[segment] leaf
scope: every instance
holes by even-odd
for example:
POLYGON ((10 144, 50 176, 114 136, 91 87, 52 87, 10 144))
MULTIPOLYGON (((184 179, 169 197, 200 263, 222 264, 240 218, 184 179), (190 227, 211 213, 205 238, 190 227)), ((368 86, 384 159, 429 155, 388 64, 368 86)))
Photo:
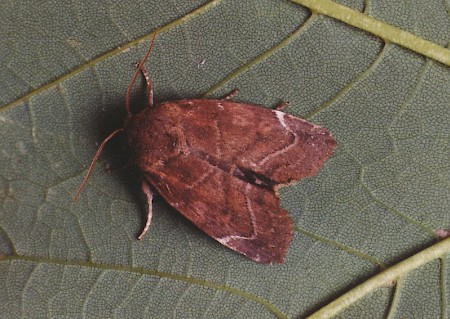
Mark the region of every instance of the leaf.
MULTIPOLYGON (((79 1, 15 2, 9 0, 0 3, 0 84, 0 204, 0 312, 4 318, 53 317, 134 318, 138 317, 249 318, 303 318, 316 312, 315 317, 446 317, 450 311, 448 301, 449 239, 437 242, 448 235, 450 198, 450 98, 449 41, 450 19, 443 3, 371 2, 366 7, 354 1, 348 8, 326 0, 289 2, 276 0, 248 1, 110 2, 79 1), (160 30, 148 66, 154 84, 156 101, 206 96, 221 96, 238 86, 241 91, 236 100, 272 106, 282 101, 290 101, 287 111, 330 129, 338 141, 338 150, 317 176, 282 190, 282 204, 295 219, 296 233, 284 265, 262 266, 230 251, 202 233, 159 198, 155 200, 153 224, 143 243, 135 240, 145 221, 145 208, 140 194, 138 177, 124 169, 108 173, 103 168, 106 163, 121 164, 127 155, 118 142, 108 147, 78 203, 72 203, 73 196, 100 141, 123 122, 125 91, 137 62, 143 57, 150 36, 156 29, 160 30)), ((143 86, 135 88, 133 106, 136 111, 145 99, 143 86)))

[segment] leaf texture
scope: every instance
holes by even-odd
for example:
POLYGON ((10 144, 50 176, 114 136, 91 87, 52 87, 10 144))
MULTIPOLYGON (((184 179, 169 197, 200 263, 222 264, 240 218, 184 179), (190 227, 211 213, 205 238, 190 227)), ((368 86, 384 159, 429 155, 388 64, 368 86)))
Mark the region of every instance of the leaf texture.
MULTIPOLYGON (((0 281, 0 312, 4 318, 36 317, 95 318, 305 318, 363 283, 395 268, 402 261, 432 249, 450 230, 450 107, 450 66, 420 52, 418 42, 410 48, 398 43, 384 27, 377 36, 360 27, 361 15, 352 16, 353 22, 343 22, 306 1, 263 0, 259 1, 127 1, 49 1, 37 3, 6 0, 0 4, 0 281), (281 204, 294 220, 294 238, 283 266, 266 266, 254 263, 211 240, 160 198, 155 198, 153 223, 143 243, 135 240, 145 221, 145 208, 140 194, 138 177, 125 168, 108 173, 101 167, 108 163, 122 162, 128 155, 119 142, 109 146, 77 205, 71 199, 99 142, 113 130, 123 125, 125 91, 134 70, 133 64, 141 59, 147 47, 150 34, 160 29, 148 66, 155 88, 155 102, 172 100, 223 96, 237 86, 241 91, 235 100, 271 107, 283 101, 291 102, 285 111, 329 129, 339 145, 318 175, 281 190, 281 204)), ((381 286, 372 285, 350 304, 338 303, 336 312, 325 312, 325 318, 338 314, 343 317, 448 317, 449 266, 448 250, 445 246, 429 260, 402 269, 381 286)), ((395 27, 438 45, 449 56, 450 16, 442 1, 417 2, 399 1, 354 2, 339 1, 344 6, 374 18, 383 26, 395 27)), ((132 106, 137 111, 145 102, 144 87, 135 87, 132 106)), ((330 1, 317 0, 316 5, 330 6, 330 1)))

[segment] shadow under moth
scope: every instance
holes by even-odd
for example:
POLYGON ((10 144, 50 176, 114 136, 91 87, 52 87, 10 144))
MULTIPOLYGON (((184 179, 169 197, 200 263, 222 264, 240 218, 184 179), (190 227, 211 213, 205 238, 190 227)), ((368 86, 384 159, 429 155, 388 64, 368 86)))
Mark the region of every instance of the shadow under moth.
POLYGON ((306 177, 315 175, 324 163, 331 155, 336 143, 331 134, 325 129, 309 122, 280 111, 281 107, 274 110, 255 105, 230 101, 237 91, 222 99, 195 99, 164 102, 153 106, 153 91, 150 79, 144 65, 153 47, 155 36, 144 58, 139 64, 128 88, 126 99, 126 116, 123 127, 110 134, 101 144, 75 197, 77 199, 106 143, 117 134, 123 132, 133 152, 134 160, 142 173, 142 190, 148 200, 147 223, 137 239, 142 239, 149 228, 152 216, 153 189, 157 192, 172 206, 204 232, 222 244, 257 262, 268 264, 283 262, 292 238, 292 220, 286 211, 280 208, 278 189, 306 177), (148 107, 133 116, 129 106, 131 89, 141 71, 146 80, 148 92, 148 107))

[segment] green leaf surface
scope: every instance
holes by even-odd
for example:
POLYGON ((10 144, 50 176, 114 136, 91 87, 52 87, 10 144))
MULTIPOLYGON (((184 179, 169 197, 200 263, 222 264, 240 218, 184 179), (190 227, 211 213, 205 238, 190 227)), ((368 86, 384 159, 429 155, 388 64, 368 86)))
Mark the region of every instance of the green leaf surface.
MULTIPOLYGON (((450 9, 444 1, 338 1, 321 0, 201 1, 5 1, 0 2, 0 318, 302 318, 310 316, 318 318, 448 318, 450 314, 450 239, 441 240, 450 234, 450 93, 450 9), (100 142, 113 130, 121 126, 124 115, 125 92, 134 70, 133 64, 142 58, 154 31, 160 31, 147 67, 155 85, 156 102, 186 98, 223 96, 237 86, 242 91, 235 100, 270 107, 289 100, 287 112, 326 127, 336 138, 339 147, 317 176, 281 190, 283 206, 295 220, 295 234, 285 264, 268 266, 255 263, 217 243, 191 224, 159 197, 154 200, 152 228, 142 242, 135 240, 145 222, 145 205, 139 189, 139 175, 127 168, 106 172, 105 164, 124 165, 128 157, 119 138, 107 148, 77 204, 71 201, 100 142)), ((145 104, 145 87, 137 85, 133 97, 134 110, 145 104)))

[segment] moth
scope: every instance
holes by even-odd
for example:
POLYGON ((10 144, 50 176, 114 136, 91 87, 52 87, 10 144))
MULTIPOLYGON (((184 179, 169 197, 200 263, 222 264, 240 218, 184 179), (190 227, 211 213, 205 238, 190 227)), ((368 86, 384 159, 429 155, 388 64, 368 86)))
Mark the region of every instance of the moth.
POLYGON ((208 235, 229 248, 257 262, 266 264, 283 263, 292 239, 293 223, 286 210, 280 208, 278 189, 306 177, 315 175, 330 156, 336 144, 335 140, 327 130, 307 121, 284 113, 279 108, 274 110, 255 105, 231 101, 237 91, 222 99, 195 99, 164 102, 158 105, 153 105, 153 91, 150 78, 144 66, 154 45, 154 37, 144 58, 139 64, 129 85, 126 97, 126 116, 123 127, 113 132, 102 142, 76 195, 76 200, 88 179, 106 143, 117 134, 124 133, 128 143, 133 151, 134 161, 142 173, 142 189, 148 203, 146 224, 138 239, 142 239, 149 228, 152 217, 152 202, 154 190, 158 193, 173 207, 208 235), (130 111, 130 92, 140 72, 146 79, 148 94, 148 107, 134 115, 130 111))

